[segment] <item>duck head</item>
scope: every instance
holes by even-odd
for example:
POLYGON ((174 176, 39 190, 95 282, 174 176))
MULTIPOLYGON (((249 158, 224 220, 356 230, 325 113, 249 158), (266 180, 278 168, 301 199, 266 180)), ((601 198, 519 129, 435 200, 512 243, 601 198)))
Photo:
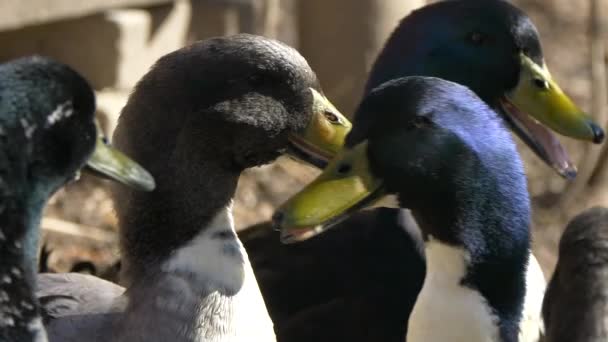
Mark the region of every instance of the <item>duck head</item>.
MULTIPOLYGON (((283 153, 322 167, 342 146, 351 124, 324 96, 318 79, 304 58, 293 48, 274 40, 246 34, 241 34, 229 37, 220 37, 202 41, 164 56, 152 68, 153 72, 145 76, 137 85, 137 89, 146 89, 146 97, 142 95, 130 100, 133 106, 146 109, 137 118, 132 114, 120 120, 124 122, 136 120, 150 132, 145 135, 170 136, 180 134, 182 140, 191 143, 206 140, 196 136, 198 127, 222 127, 216 132, 204 132, 209 138, 212 133, 223 142, 213 146, 217 153, 227 153, 232 156, 228 162, 241 169, 270 162, 283 153), (162 110, 164 115, 155 115, 162 110)), ((157 151, 172 149, 182 150, 177 140, 148 142, 148 147, 139 147, 137 152, 146 160, 159 157, 162 153, 157 151)))
MULTIPOLYGON (((0 65, 0 143, 2 182, 2 198, 8 202, 13 202, 27 212, 22 214, 30 220, 26 226, 30 227, 25 249, 28 259, 36 260, 38 222, 46 201, 57 189, 76 177, 83 166, 96 168, 100 172, 111 178, 139 189, 150 189, 154 187, 154 180, 146 170, 107 144, 97 132, 94 119, 95 103, 94 93, 86 81, 77 73, 65 65, 44 57, 27 57, 0 65)), ((15 230, 15 236, 25 233, 15 230)))
POLYGON ((473 208, 486 208, 488 217, 496 213, 522 221, 512 226, 528 227, 529 204, 523 167, 513 142, 496 114, 466 88, 455 83, 428 77, 408 77, 388 82, 368 94, 357 111, 357 118, 374 117, 378 119, 355 123, 353 130, 347 138, 345 147, 319 177, 279 208, 274 217, 275 224, 282 228, 282 240, 287 243, 301 241, 320 233, 359 209, 372 205, 387 195, 396 195, 399 207, 411 209, 424 233, 451 244, 460 244, 471 227, 457 226, 473 208))
POLYGON ((141 189, 149 189, 155 185, 150 175, 137 164, 105 144, 98 142, 94 116, 95 104, 93 91, 85 80, 77 73, 65 65, 43 57, 27 57, 0 64, 0 260, 0 340, 46 341, 38 310, 38 303, 34 296, 36 269, 36 253, 38 246, 40 218, 47 199, 60 187, 76 177, 79 170, 86 164, 95 167, 108 176, 141 189))
POLYGON ((366 87, 368 91, 384 82, 394 78, 411 75, 421 75, 438 77, 467 86, 489 105, 501 113, 512 129, 544 162, 565 178, 575 178, 576 168, 559 142, 549 129, 566 136, 600 144, 604 137, 603 129, 574 104, 552 77, 545 62, 538 32, 529 17, 522 11, 503 0, 456 0, 438 2, 415 11, 401 22, 388 41, 373 67, 366 87))
POLYGON ((121 115, 114 139, 115 144, 142 163, 157 179, 157 190, 144 195, 123 189, 116 190, 117 212, 122 225, 125 273, 136 278, 164 259, 209 228, 216 214, 230 205, 241 172, 247 168, 267 164, 283 154, 291 154, 321 165, 341 148, 351 125, 324 97, 317 78, 304 58, 294 49, 278 41, 254 35, 241 34, 200 41, 162 57, 137 85, 121 115), (180 227, 179 235, 175 233, 175 227, 180 227), (164 226, 158 222, 172 222, 164 226))
POLYGON ((75 178, 83 166, 94 169, 108 177, 139 189, 152 190, 155 182, 148 172, 118 151, 112 148, 97 128, 94 120, 95 102, 94 93, 86 81, 78 74, 66 66, 44 57, 27 57, 4 64, 0 66, 0 73, 3 77, 1 90, 2 98, 0 123, 4 164, 3 168, 6 172, 22 177, 21 181, 13 181, 9 185, 24 185, 23 194, 44 200, 68 181, 75 178))

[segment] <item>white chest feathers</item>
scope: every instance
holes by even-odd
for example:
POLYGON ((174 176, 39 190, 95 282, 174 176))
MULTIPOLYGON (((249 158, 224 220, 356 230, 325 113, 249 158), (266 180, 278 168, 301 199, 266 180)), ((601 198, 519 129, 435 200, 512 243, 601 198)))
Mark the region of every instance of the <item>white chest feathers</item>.
POLYGON ((524 302, 524 310, 520 327, 519 342, 535 342, 539 340, 541 331, 544 335, 544 323, 542 319, 542 305, 546 287, 546 281, 541 268, 536 258, 531 254, 529 259, 529 263, 526 276, 526 294, 524 302))
MULTIPOLYGON (((427 273, 424 284, 411 314, 408 324, 407 342, 437 342, 442 341, 465 342, 499 342, 498 318, 492 311, 484 297, 477 291, 460 285, 460 281, 466 274, 466 268, 469 256, 463 249, 443 244, 437 241, 432 240, 426 243, 427 273)), ((531 256, 526 278, 527 286, 524 308, 519 337, 520 342, 538 341, 539 332, 542 328, 541 313, 541 308, 545 285, 544 278, 535 258, 531 256)))
POLYGON ((423 286, 412 312, 408 324, 407 342, 438 342, 442 341, 463 342, 488 342, 499 341, 499 331, 497 325, 497 318, 479 292, 460 285, 460 281, 466 274, 467 253, 463 250, 433 240, 426 242, 427 273, 423 286))
POLYGON ((218 290, 229 295, 238 292, 243 285, 244 279, 245 254, 243 247, 236 234, 230 206, 223 210, 219 211, 204 229, 187 244, 176 251, 163 267, 164 271, 191 274, 193 278, 202 283, 211 290, 218 290))
POLYGON ((253 341, 268 342, 276 340, 274 333, 273 324, 268 313, 247 255, 235 232, 233 219, 230 205, 213 218, 206 229, 175 253, 163 266, 164 271, 190 274, 193 280, 198 282, 211 293, 205 298, 201 298, 202 305, 198 320, 199 326, 197 334, 201 341, 253 341), (206 327, 209 321, 214 321, 215 327, 206 327), (207 336, 210 330, 212 336, 207 336), (217 299, 209 300, 212 296, 217 299))

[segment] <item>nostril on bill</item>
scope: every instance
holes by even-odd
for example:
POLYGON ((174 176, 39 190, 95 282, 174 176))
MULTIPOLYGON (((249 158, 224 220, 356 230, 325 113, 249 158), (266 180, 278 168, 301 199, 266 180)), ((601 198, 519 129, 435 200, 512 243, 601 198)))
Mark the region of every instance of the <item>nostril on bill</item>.
POLYGON ((605 134, 603 129, 594 123, 592 121, 590 124, 593 134, 593 142, 597 144, 599 144, 603 142, 605 134))
POLYGON ((273 229, 279 231, 284 218, 284 213, 280 211, 277 211, 273 214, 272 219, 272 223, 273 229))

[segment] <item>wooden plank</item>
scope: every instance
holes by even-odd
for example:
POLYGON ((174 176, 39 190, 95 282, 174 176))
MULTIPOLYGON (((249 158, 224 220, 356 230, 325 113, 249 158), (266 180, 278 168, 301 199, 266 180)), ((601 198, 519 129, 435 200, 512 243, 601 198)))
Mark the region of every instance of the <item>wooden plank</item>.
POLYGON ((87 0, 83 1, 73 0, 2 0, 0 3, 0 30, 8 30, 21 28, 27 26, 94 14, 108 9, 140 6, 143 7, 173 2, 173 0, 87 0))

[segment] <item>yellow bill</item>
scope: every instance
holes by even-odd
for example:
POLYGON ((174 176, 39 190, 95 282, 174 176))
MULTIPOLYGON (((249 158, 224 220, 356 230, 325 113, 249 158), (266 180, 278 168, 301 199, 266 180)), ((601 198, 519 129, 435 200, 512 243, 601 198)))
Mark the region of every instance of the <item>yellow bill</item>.
POLYGON ((155 183, 154 179, 149 172, 118 150, 110 146, 97 125, 97 134, 96 145, 94 151, 86 165, 86 169, 102 177, 114 180, 139 190, 148 191, 152 191, 155 187, 155 183))
POLYGON ((567 96, 553 79, 545 64, 539 65, 523 54, 520 55, 521 69, 519 82, 516 88, 505 97, 519 110, 531 116, 546 126, 563 135, 581 140, 591 141, 597 143, 601 142, 603 138, 603 133, 598 125, 594 123, 590 117, 574 104, 572 100, 567 96))
POLYGON ((292 156, 299 159, 321 168, 328 164, 327 162, 340 151, 344 143, 346 136, 352 127, 351 122, 339 112, 327 98, 315 90, 310 88, 313 98, 313 111, 311 119, 308 125, 302 133, 298 134, 292 134, 289 139, 291 145, 289 151, 292 156))
POLYGON ((367 206, 381 198, 383 194, 381 181, 372 175, 367 157, 367 142, 364 142, 350 149, 343 149, 338 155, 324 170, 320 176, 280 207, 273 217, 275 227, 281 229, 281 240, 285 243, 291 243, 305 240, 322 232, 343 219, 350 213, 367 206))
POLYGON ((562 90, 552 77, 545 64, 539 65, 522 53, 520 57, 520 74, 519 81, 515 88, 503 96, 500 103, 505 119, 511 126, 515 133, 545 162, 565 178, 573 179, 577 172, 576 167, 557 138, 548 128, 568 137, 600 144, 604 138, 604 130, 578 107, 574 103, 562 90))

